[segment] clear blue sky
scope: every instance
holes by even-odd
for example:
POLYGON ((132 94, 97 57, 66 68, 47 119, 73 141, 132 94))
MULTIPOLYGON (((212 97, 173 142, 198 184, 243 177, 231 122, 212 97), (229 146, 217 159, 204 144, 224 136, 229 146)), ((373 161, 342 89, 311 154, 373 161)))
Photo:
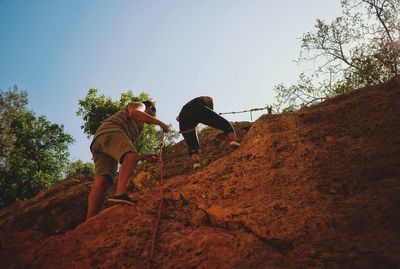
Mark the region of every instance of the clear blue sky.
MULTIPOLYGON (((274 102, 273 87, 280 83, 290 84, 295 82, 301 69, 293 60, 298 58, 300 50, 300 38, 304 32, 312 31, 317 17, 329 21, 341 14, 340 0, 239 0, 161 0, 155 1, 57 0, 38 0, 34 1, 14 0, 0 0, 0 90, 15 85, 28 91, 31 109, 38 115, 45 115, 50 121, 64 125, 65 131, 73 136, 76 142, 70 149, 71 160, 92 161, 89 149, 90 140, 85 137, 80 127, 83 121, 74 114, 78 108, 78 100, 84 98, 89 88, 97 88, 100 93, 119 99, 120 93, 130 89, 135 93, 142 91, 149 93, 157 103, 158 117, 177 128, 175 118, 183 104, 196 96, 207 95, 214 97, 216 112, 236 111, 265 106, 274 102)), ((248 114, 225 116, 230 121, 251 120, 248 114)))

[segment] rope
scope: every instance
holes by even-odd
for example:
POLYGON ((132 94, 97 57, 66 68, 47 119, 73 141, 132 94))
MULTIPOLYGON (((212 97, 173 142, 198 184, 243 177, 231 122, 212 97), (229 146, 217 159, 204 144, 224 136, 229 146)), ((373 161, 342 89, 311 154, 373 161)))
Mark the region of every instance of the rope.
POLYGON ((271 114, 272 112, 272 106, 267 106, 265 107, 259 108, 255 108, 247 110, 240 111, 234 112, 236 111, 230 112, 226 112, 218 113, 219 115, 228 114, 236 114, 250 112, 250 116, 252 121, 252 112, 255 111, 266 110, 264 109, 268 110, 268 114, 271 114))
MULTIPOLYGON (((157 235, 161 218, 163 206, 164 199, 163 186, 163 178, 164 162, 162 157, 164 145, 164 133, 162 133, 160 144, 160 151, 159 155, 161 165, 160 178, 160 198, 157 215, 157 219, 155 224, 153 228, 152 235, 151 248, 149 257, 148 262, 148 269, 151 269, 153 264, 154 251, 156 243, 157 235)), ((234 114, 241 113, 250 112, 268 109, 269 111, 273 108, 268 106, 267 107, 261 108, 253 108, 253 109, 236 112, 229 112, 219 113, 219 115, 228 114, 234 114)), ((186 130, 178 132, 179 133, 185 133, 190 132, 196 129, 197 128, 193 128, 193 129, 186 130)))
POLYGON ((161 217, 163 205, 164 198, 163 189, 163 177, 164 163, 162 157, 164 145, 164 132, 161 137, 160 146, 160 161, 161 165, 160 178, 160 200, 158 209, 157 218, 156 222, 153 228, 153 232, 151 245, 151 249, 149 258, 148 263, 148 269, 151 269, 152 267, 154 253, 155 243, 156 245, 157 234, 161 217))
POLYGON ((261 108, 255 108, 247 110, 240 111, 234 112, 225 112, 219 113, 219 115, 228 114, 236 114, 250 112, 262 110, 268 109, 268 107, 265 107, 261 108))
MULTIPOLYGON (((276 111, 272 109, 272 106, 268 106, 260 108, 255 108, 247 110, 239 111, 228 112, 224 112, 218 113, 218 115, 231 114, 236 114, 250 112, 250 115, 252 121, 252 112, 254 111, 267 110, 268 112, 268 114, 272 114, 272 112, 277 113, 276 111)), ((171 131, 178 134, 190 133, 189 132, 196 130, 196 127, 191 129, 175 132, 177 131, 171 131)))

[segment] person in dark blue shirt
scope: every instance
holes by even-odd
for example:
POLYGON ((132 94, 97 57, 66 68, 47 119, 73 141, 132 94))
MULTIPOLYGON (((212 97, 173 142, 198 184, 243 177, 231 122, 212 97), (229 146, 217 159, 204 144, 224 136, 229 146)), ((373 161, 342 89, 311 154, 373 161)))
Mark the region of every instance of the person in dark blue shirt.
POLYGON ((187 145, 189 154, 193 162, 193 169, 197 169, 201 167, 199 153, 199 143, 196 131, 196 126, 200 123, 219 129, 224 131, 230 141, 229 144, 231 149, 236 149, 241 145, 237 140, 237 136, 233 127, 227 120, 213 111, 214 104, 212 98, 208 96, 201 96, 196 98, 195 98, 183 106, 177 118, 179 125, 180 132, 182 134, 187 145))

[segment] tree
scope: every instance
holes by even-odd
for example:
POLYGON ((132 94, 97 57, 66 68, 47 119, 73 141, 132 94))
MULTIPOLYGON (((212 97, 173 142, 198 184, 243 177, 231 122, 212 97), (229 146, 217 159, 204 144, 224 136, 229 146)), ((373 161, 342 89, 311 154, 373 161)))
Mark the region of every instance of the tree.
POLYGON ((303 63, 312 61, 316 67, 307 72, 301 73, 297 84, 288 87, 282 84, 275 86, 277 105, 279 109, 292 110, 315 103, 329 97, 335 96, 371 84, 384 82, 399 73, 400 67, 400 4, 399 0, 341 0, 343 15, 337 18, 329 24, 318 18, 315 27, 315 32, 309 32, 303 35, 301 46, 302 50, 298 62, 303 63))
POLYGON ((8 155, 11 149, 15 139, 11 129, 11 123, 16 116, 26 110, 26 106, 28 103, 27 91, 18 91, 16 84, 13 89, 9 88, 8 91, 0 91, 0 167, 4 167, 5 163, 5 159, 8 155))
MULTIPOLYGON (((122 93, 119 101, 114 101, 108 96, 102 95, 104 94, 98 95, 97 89, 91 88, 85 98, 79 100, 79 107, 77 113, 78 116, 82 117, 84 123, 81 127, 89 139, 96 131, 103 121, 116 112, 125 107, 128 102, 140 102, 146 100, 152 101, 152 98, 147 93, 141 92, 137 97, 130 91, 122 93)), ((157 131, 154 125, 148 125, 146 124, 142 133, 138 140, 134 143, 139 153, 148 153, 155 152, 159 147, 161 131, 157 131)), ((178 135, 172 132, 166 135, 166 146, 170 146, 178 135)))
POLYGON ((8 205, 20 200, 27 199, 32 197, 41 190, 47 188, 62 179, 62 173, 68 161, 68 146, 73 142, 73 138, 69 135, 64 133, 63 126, 51 123, 43 116, 36 117, 34 113, 26 108, 28 101, 26 91, 20 92, 16 88, 5 92, 1 91, 0 95, 1 105, 0 121, 2 125, 2 134, 0 143, 7 146, 1 152, 0 181, 0 207, 8 205))
POLYGON ((76 160, 78 161, 70 162, 68 165, 65 170, 65 173, 66 177, 71 177, 81 175, 88 175, 93 174, 94 170, 94 164, 92 163, 85 163, 81 160, 76 160))

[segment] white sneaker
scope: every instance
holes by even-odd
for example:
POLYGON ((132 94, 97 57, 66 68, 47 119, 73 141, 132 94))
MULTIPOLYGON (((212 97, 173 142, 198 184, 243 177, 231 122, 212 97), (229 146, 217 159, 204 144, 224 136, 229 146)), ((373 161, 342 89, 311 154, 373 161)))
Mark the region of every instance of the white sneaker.
POLYGON ((230 149, 233 150, 234 150, 240 147, 240 143, 236 141, 233 140, 229 142, 230 149))
POLYGON ((195 162, 193 165, 193 170, 197 170, 197 169, 201 168, 201 164, 199 162, 195 162))

